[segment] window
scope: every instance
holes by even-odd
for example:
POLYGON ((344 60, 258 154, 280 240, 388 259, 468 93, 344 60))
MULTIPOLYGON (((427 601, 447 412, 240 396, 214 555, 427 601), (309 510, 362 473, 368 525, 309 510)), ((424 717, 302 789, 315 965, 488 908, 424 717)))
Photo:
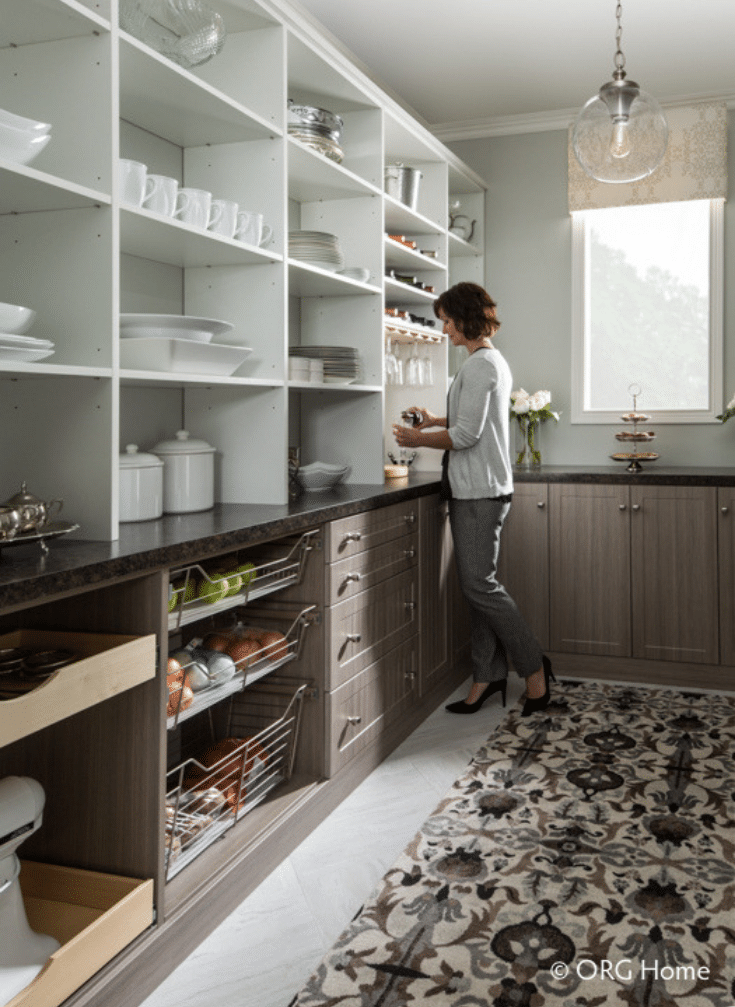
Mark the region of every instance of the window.
POLYGON ((714 422, 722 407, 723 200, 704 200, 629 206, 574 212, 573 217, 573 349, 572 422, 616 422, 632 405, 629 386, 636 383, 642 390, 637 406, 641 411, 655 413, 655 422, 714 422))

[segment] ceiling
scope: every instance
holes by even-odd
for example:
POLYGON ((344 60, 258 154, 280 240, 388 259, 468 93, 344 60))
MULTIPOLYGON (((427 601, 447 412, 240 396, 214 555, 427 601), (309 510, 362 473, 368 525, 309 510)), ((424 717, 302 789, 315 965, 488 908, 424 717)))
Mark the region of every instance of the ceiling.
MULTIPOLYGON (((616 27, 615 0, 451 0, 300 0, 292 5, 313 17, 352 54, 375 81, 445 139, 503 131, 526 120, 538 124, 556 114, 568 119, 612 75, 616 27)), ((735 2, 731 0, 625 0, 622 17, 622 44, 628 75, 664 104, 712 96, 735 98, 735 2)))

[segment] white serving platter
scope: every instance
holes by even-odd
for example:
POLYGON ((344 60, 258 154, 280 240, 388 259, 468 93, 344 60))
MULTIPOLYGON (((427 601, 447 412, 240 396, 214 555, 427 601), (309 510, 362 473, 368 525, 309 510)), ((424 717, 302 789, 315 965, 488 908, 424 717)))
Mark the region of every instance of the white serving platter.
POLYGON ((127 338, 120 341, 120 364, 123 369, 218 375, 232 375, 253 351, 251 347, 199 342, 189 339, 163 338, 127 338))
POLYGON ((176 339, 203 342, 210 342, 214 336, 232 331, 234 324, 230 322, 193 316, 154 314, 121 313, 120 318, 120 338, 176 339))

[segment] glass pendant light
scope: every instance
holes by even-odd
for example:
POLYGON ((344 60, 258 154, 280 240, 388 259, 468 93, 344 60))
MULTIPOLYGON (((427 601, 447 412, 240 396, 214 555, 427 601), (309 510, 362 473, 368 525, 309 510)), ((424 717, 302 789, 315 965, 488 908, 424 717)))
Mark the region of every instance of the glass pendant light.
POLYGON ((590 176, 603 182, 618 183, 636 181, 652 173, 662 161, 666 148, 668 133, 666 120, 657 101, 641 89, 637 83, 626 79, 625 58, 621 49, 622 25, 622 4, 618 1, 616 9, 617 27, 613 79, 602 86, 598 94, 589 100, 581 110, 574 125, 572 142, 575 155, 584 171, 590 176))

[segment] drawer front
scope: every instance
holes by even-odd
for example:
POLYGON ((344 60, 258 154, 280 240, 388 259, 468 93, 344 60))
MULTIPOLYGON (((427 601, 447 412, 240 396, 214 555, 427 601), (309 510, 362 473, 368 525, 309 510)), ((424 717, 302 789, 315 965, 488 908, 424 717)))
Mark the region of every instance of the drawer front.
POLYGON ((329 603, 333 605, 352 597, 387 579, 416 567, 418 560, 418 530, 413 530, 399 542, 394 540, 359 553, 351 557, 329 565, 328 569, 329 585, 329 603))
POLYGON ((374 662, 390 650, 417 633, 418 625, 417 605, 418 591, 417 572, 412 570, 384 582, 327 610, 329 658, 328 674, 330 679, 328 688, 334 689, 374 662))
POLYGON ((379 737, 389 723, 402 713, 414 700, 417 690, 417 638, 415 637, 392 650, 328 696, 328 720, 329 728, 328 751, 328 775, 332 775, 379 737))
POLYGON ((400 503, 350 516, 330 523, 328 537, 328 561, 332 563, 401 537, 418 527, 418 502, 414 500, 400 503))

